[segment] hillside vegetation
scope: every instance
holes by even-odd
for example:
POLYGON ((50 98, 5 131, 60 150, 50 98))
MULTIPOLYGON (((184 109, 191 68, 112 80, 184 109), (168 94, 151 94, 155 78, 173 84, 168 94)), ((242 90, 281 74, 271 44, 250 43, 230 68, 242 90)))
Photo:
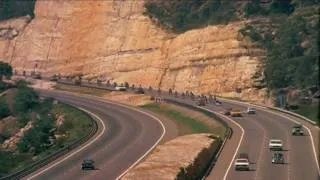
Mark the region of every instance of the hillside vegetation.
POLYGON ((318 38, 319 18, 319 0, 278 0, 262 1, 258 0, 233 2, 226 0, 192 0, 168 1, 162 0, 154 1, 150 0, 145 4, 146 10, 145 14, 158 21, 161 26, 177 33, 181 33, 194 28, 199 28, 207 26, 241 20, 252 19, 268 19, 276 26, 268 26, 266 32, 253 25, 249 25, 240 31, 242 34, 249 37, 260 46, 268 50, 267 59, 265 63, 264 80, 270 90, 289 87, 301 89, 313 87, 314 89, 319 90, 319 54, 318 50, 319 44, 318 38))
POLYGON ((22 16, 29 15, 32 17, 34 16, 34 9, 36 0, 1 0, 0 3, 0 20, 3 20, 11 18, 18 17, 22 16))
POLYGON ((93 126, 93 123, 88 115, 77 109, 68 105, 59 103, 50 98, 43 99, 31 88, 27 87, 25 81, 21 81, 17 82, 17 88, 12 88, 4 95, 0 97, 0 178, 21 169, 28 165, 53 153, 75 142, 90 132, 93 126))

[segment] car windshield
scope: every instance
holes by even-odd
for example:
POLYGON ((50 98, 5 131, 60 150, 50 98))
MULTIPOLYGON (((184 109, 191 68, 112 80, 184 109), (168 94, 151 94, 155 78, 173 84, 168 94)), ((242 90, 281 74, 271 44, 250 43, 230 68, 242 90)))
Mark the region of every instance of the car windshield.
POLYGON ((237 162, 240 163, 247 163, 249 161, 246 159, 237 159, 237 162))
POLYGON ((94 163, 94 161, 92 160, 85 160, 82 162, 87 163, 94 163))
POLYGON ((283 154, 274 154, 274 158, 275 158, 279 159, 283 157, 283 154))

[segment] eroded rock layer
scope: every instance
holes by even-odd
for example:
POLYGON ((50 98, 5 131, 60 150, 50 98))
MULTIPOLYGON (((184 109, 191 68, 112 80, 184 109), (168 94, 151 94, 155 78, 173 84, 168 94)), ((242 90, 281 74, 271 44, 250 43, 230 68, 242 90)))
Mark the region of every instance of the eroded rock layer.
POLYGON ((64 75, 83 74, 85 78, 99 78, 103 77, 118 82, 127 82, 155 88, 159 87, 165 89, 172 88, 179 91, 190 90, 199 93, 218 93, 233 96, 236 88, 242 88, 242 93, 236 95, 241 97, 256 98, 264 94, 254 88, 252 77, 260 68, 261 61, 265 55, 264 51, 255 47, 237 32, 243 26, 244 22, 240 22, 227 25, 215 26, 210 26, 206 28, 193 30, 180 35, 171 34, 161 29, 147 17, 143 15, 144 8, 143 1, 76 1, 58 0, 56 1, 37 1, 35 11, 35 18, 26 26, 22 25, 14 20, 5 21, 0 24, 0 29, 10 29, 3 32, 3 36, 9 34, 9 37, 0 37, 0 59, 10 62, 18 72, 25 71, 29 73, 33 71, 41 72, 43 76, 50 76, 57 73, 64 75))

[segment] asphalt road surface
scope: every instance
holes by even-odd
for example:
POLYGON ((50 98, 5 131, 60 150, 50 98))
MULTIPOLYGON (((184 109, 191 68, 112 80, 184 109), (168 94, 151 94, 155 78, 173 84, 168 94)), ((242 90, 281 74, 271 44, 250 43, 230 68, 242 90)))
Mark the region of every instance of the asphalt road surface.
POLYGON ((143 155, 161 138, 164 133, 164 130, 161 124, 156 120, 147 115, 125 107, 114 104, 98 101, 93 98, 72 95, 67 93, 48 92, 44 94, 55 98, 62 102, 78 106, 87 110, 97 115, 102 121, 97 120, 99 124, 99 129, 97 135, 102 134, 97 140, 84 149, 65 160, 55 166, 50 168, 54 164, 64 158, 63 156, 49 165, 40 169, 34 173, 24 178, 25 179, 31 179, 48 180, 53 179, 57 180, 92 179, 100 180, 101 179, 115 179, 126 170, 143 155), (88 158, 95 161, 96 170, 88 171, 80 170, 82 161, 88 158), (105 130, 103 130, 103 124, 106 126, 105 130))
MULTIPOLYGON (((245 113, 249 105, 244 103, 227 100, 223 102, 221 106, 217 106, 212 104, 207 105, 202 108, 212 111, 219 115, 233 130, 233 136, 227 142, 218 159, 214 168, 206 179, 211 180, 288 180, 319 180, 320 174, 319 165, 317 159, 319 151, 319 135, 320 129, 305 121, 287 114, 271 110, 267 108, 253 106, 256 110, 256 114, 250 115, 245 113), (282 139, 285 149, 281 151, 284 155, 285 160, 285 164, 272 164, 271 162, 273 151, 269 151, 269 139, 282 139), (248 153, 250 163, 250 171, 235 171, 234 166, 234 157, 241 153, 248 153), (242 111, 243 117, 229 117, 222 115, 222 112, 229 108, 236 109, 242 111), (298 123, 303 124, 305 136, 291 136, 292 127, 298 123)), ((189 99, 174 98, 166 93, 161 93, 162 97, 173 99, 185 103, 196 105, 195 102, 189 99)), ((156 92, 151 92, 151 94, 156 95, 156 92)))
MULTIPOLYGON (((235 171, 232 165, 225 179, 242 179, 289 180, 319 180, 319 171, 315 155, 314 154, 313 145, 310 138, 310 134, 306 128, 303 128, 307 135, 303 136, 292 136, 291 133, 292 128, 296 123, 289 120, 290 119, 295 119, 287 115, 280 114, 275 112, 268 112, 268 110, 263 110, 257 109, 257 115, 249 115, 244 113, 244 117, 236 118, 231 118, 235 121, 239 123, 244 130, 245 134, 239 148, 238 153, 245 152, 249 154, 250 161, 252 162, 250 171, 245 172, 235 171), (284 144, 284 151, 281 152, 285 154, 285 164, 271 164, 272 151, 269 150, 268 145, 270 139, 281 139, 284 144)), ((228 103, 224 102, 222 106, 245 111, 247 106, 236 105, 232 103, 228 103)), ((318 132, 312 134, 313 142, 315 143, 319 142, 318 132)), ((301 122, 313 130, 313 132, 319 131, 319 129, 304 122, 301 122)), ((220 110, 224 107, 211 107, 213 109, 220 110)), ((214 174, 212 174, 208 179, 214 179, 214 174)), ((314 147, 318 147, 316 143, 314 147)), ((320 152, 317 149, 316 152, 320 152)))
MULTIPOLYGON (((319 180, 319 165, 316 160, 315 153, 319 153, 319 128, 312 125, 300 119, 287 114, 273 111, 266 108, 256 107, 256 115, 250 115, 243 113, 245 117, 235 118, 227 117, 221 114, 220 115, 233 130, 233 136, 226 143, 213 169, 207 179, 220 180, 307 180, 319 180), (285 164, 271 164, 271 157, 273 152, 269 150, 268 146, 269 140, 274 138, 283 140, 284 148, 285 164), (242 152, 248 153, 251 164, 251 171, 235 171, 233 166, 235 157, 242 152), (291 136, 291 129, 298 122, 304 125, 305 136, 291 136)), ((154 143, 161 133, 161 128, 155 121, 149 120, 148 128, 144 127, 139 127, 138 119, 131 121, 126 121, 122 123, 123 128, 115 126, 113 128, 112 123, 117 124, 127 117, 122 117, 123 110, 119 111, 118 107, 112 105, 108 105, 90 100, 80 100, 77 98, 61 97, 69 103, 78 103, 77 105, 94 109, 89 109, 100 116, 106 117, 106 121, 111 124, 109 136, 105 136, 103 141, 93 145, 87 149, 95 153, 80 153, 73 160, 79 159, 76 163, 72 161, 68 161, 56 167, 41 175, 39 179, 49 179, 55 176, 55 179, 68 178, 77 179, 81 177, 88 177, 92 179, 114 179, 117 175, 107 175, 110 169, 110 174, 118 174, 128 167, 140 156, 154 143), (143 132, 150 128, 152 132, 136 135, 136 139, 148 139, 140 143, 142 144, 136 149, 132 143, 130 132, 134 134, 134 130, 129 131, 126 136, 131 138, 124 144, 115 142, 122 142, 112 139, 117 139, 122 130, 135 126, 143 132), (92 154, 93 158, 98 158, 101 162, 96 164, 102 168, 97 172, 82 172, 73 164, 81 164, 81 159, 87 154, 92 154), (118 152, 115 152, 120 146, 123 152, 136 152, 135 156, 131 154, 131 158, 122 158, 112 161, 119 158, 118 152), (118 169, 117 163, 121 165, 119 171, 118 169), (148 133, 154 133, 153 137, 148 133), (116 121, 108 122, 112 119, 116 121), (154 131, 158 131, 157 136, 154 131), (107 151, 109 148, 114 150, 107 151), (107 162, 113 162, 112 165, 107 162), (106 156, 102 155, 106 152, 106 156), (111 143, 113 142, 116 147, 111 143)), ((222 101, 222 106, 208 105, 202 108, 218 113, 228 108, 237 109, 244 112, 249 105, 240 102, 222 101)), ((174 98, 163 92, 160 96, 195 105, 195 102, 189 99, 174 98)), ((149 92, 145 92, 156 95, 157 93, 153 91, 149 92)))

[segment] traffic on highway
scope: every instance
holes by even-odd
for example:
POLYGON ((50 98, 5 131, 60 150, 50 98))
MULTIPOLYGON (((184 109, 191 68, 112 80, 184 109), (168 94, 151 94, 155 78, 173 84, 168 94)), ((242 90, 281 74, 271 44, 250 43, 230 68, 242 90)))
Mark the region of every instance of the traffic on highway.
MULTIPOLYGON (((204 179, 304 179, 315 180, 319 178, 319 167, 317 158, 319 138, 317 133, 319 129, 311 124, 291 115, 274 111, 265 107, 215 97, 215 101, 210 102, 204 99, 201 100, 194 98, 171 94, 167 92, 138 88, 134 90, 124 87, 106 87, 106 89, 112 90, 151 95, 164 100, 169 99, 179 102, 190 104, 214 113, 221 117, 228 125, 232 129, 233 133, 226 142, 212 170, 204 179)), ((86 179, 96 177, 102 177, 110 171, 110 179, 119 177, 129 169, 131 164, 141 157, 142 154, 155 144, 163 132, 164 132, 158 122, 150 119, 148 122, 152 123, 153 129, 145 135, 139 135, 141 146, 135 150, 138 153, 130 153, 130 158, 120 158, 123 160, 116 161, 113 156, 119 157, 119 155, 111 154, 119 151, 111 151, 109 156, 101 152, 109 153, 107 149, 102 147, 102 141, 99 141, 99 145, 94 145, 94 150, 90 149, 95 156, 87 157, 88 152, 81 155, 75 155, 78 161, 63 161, 54 167, 48 167, 50 169, 40 170, 27 177, 27 179, 39 179, 56 177, 67 178, 77 178, 82 177, 86 179), (104 169, 113 162, 112 168, 104 169), (149 143, 145 140, 143 140, 144 136, 148 139, 149 143), (99 148, 103 148, 102 152, 99 148)), ((134 137, 137 135, 121 135, 127 130, 128 126, 120 127, 126 123, 113 127, 113 124, 118 124, 121 118, 117 118, 113 121, 112 116, 122 116, 123 112, 122 107, 107 104, 111 102, 100 101, 99 98, 76 96, 59 92, 49 91, 44 94, 54 97, 62 101, 74 104, 87 109, 105 118, 106 125, 112 133, 110 134, 106 133, 103 141, 110 148, 114 150, 120 146, 111 147, 114 140, 118 144, 122 144, 117 136, 124 137, 134 137), (102 106, 108 107, 104 111, 100 111, 102 106), (118 107, 120 113, 115 113, 118 107), (107 114, 103 114, 109 112, 114 115, 107 114)), ((96 85, 82 83, 82 86, 94 86, 96 85)), ((144 132, 143 128, 141 123, 137 128, 144 132)), ((127 147, 122 147, 124 152, 128 152, 127 147)), ((141 117, 138 114, 133 116, 141 117)))

